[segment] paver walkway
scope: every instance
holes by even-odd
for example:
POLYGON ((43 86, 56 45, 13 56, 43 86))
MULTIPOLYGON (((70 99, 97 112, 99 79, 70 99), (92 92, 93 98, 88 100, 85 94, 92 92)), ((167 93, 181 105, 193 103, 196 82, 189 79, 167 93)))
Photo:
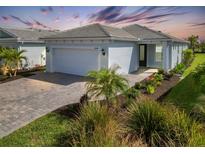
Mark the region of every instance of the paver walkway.
MULTIPOLYGON (((23 78, 6 83, 0 84, 0 138, 9 134, 19 128, 42 116, 55 110, 66 105, 78 103, 81 97, 86 92, 85 85, 86 81, 84 77, 59 73, 40 73, 35 75, 28 78, 23 78)), ((132 74, 124 76, 128 79, 131 87, 135 83, 143 80, 152 74, 153 72, 148 71, 137 75, 132 74)))

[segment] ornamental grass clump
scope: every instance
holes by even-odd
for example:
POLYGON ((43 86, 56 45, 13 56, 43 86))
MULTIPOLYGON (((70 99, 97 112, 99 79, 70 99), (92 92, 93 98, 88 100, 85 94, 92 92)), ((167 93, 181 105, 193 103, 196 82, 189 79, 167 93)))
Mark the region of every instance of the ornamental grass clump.
POLYGON ((128 107, 127 112, 127 123, 128 133, 131 134, 137 138, 142 138, 145 143, 149 146, 165 146, 167 142, 168 138, 167 133, 168 135, 168 129, 166 121, 166 112, 160 105, 155 102, 151 100, 143 100, 137 103, 133 103, 128 107))
POLYGON ((97 102, 90 102, 82 106, 82 107, 80 112, 75 119, 72 120, 70 124, 70 128, 68 132, 68 146, 95 147, 101 146, 106 147, 115 146, 119 146, 120 142, 119 138, 118 138, 121 133, 121 127, 119 123, 116 119, 115 116, 110 113, 107 107, 107 105, 103 105, 97 102))
POLYGON ((169 131, 169 136, 172 142, 171 146, 200 146, 205 145, 205 139, 204 137, 202 125, 193 119, 183 111, 181 111, 178 109, 169 107, 169 111, 171 111, 168 113, 169 119, 168 117, 169 131))
POLYGON ((149 146, 201 146, 205 145, 205 134, 202 125, 197 122, 184 112, 176 108, 171 105, 161 105, 154 101, 147 99, 143 99, 138 102, 134 102, 128 107, 126 115, 126 119, 127 133, 133 137, 142 139, 143 143, 149 146))

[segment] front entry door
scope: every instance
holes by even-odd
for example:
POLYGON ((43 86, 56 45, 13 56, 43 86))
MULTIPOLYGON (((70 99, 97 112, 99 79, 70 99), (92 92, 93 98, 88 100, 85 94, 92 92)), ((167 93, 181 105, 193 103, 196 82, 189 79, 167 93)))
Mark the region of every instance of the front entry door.
POLYGON ((139 47, 139 66, 146 66, 147 60, 146 62, 147 58, 147 48, 146 44, 140 44, 139 47))

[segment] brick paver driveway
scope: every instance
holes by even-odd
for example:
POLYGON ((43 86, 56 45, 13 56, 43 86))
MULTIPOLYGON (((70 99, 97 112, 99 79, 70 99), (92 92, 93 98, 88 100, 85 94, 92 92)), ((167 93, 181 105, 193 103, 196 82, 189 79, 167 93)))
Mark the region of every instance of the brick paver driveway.
POLYGON ((0 84, 0 138, 25 125, 34 120, 60 107, 70 104, 77 103, 81 97, 85 92, 85 78, 77 76, 58 73, 40 73, 27 78, 23 78, 6 83, 0 84))
MULTIPOLYGON (((23 78, 6 83, 0 84, 0 138, 7 135, 12 132, 19 128, 40 117, 61 107, 69 104, 78 103, 82 95, 85 94, 85 83, 86 81, 84 77, 59 73, 39 73, 27 78, 23 78)), ((135 83, 141 81, 152 74, 154 72, 145 72, 137 75, 131 74, 133 75, 125 75, 129 82, 131 87, 135 83)))

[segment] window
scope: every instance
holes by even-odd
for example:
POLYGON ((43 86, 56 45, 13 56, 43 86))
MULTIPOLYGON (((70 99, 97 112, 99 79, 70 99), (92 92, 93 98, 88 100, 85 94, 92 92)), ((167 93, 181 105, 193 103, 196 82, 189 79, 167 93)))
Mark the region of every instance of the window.
POLYGON ((158 62, 162 62, 162 46, 160 45, 156 45, 155 57, 155 61, 158 62))
POLYGON ((144 61, 145 59, 145 46, 144 45, 140 45, 140 61, 144 61))

